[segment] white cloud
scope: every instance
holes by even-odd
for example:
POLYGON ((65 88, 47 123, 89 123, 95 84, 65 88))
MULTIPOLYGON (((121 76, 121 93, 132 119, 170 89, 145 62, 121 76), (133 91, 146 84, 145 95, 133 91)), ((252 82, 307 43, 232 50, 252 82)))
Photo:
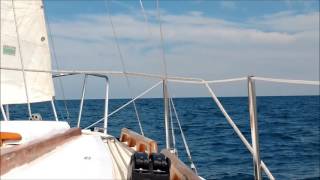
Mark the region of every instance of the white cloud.
MULTIPOLYGON (((175 15, 165 14, 163 18, 167 41, 170 43, 184 42, 203 43, 212 43, 211 39, 220 39, 224 41, 237 42, 244 42, 242 41, 253 43, 288 43, 294 41, 294 37, 285 32, 265 32, 261 30, 252 28, 250 29, 242 28, 239 24, 218 19, 205 17, 199 14, 195 15, 191 14, 183 15, 175 15)), ((55 34, 59 36, 87 40, 94 40, 98 41, 105 40, 104 38, 111 39, 113 38, 112 30, 109 26, 108 18, 105 16, 96 16, 79 17, 79 20, 72 22, 73 23, 65 22, 57 23, 52 26, 56 28, 55 34)), ((115 24, 117 33, 120 34, 119 38, 136 41, 143 41, 151 37, 153 40, 157 40, 158 36, 148 37, 147 29, 144 21, 128 15, 116 15, 112 17, 115 24)), ((151 23, 150 28, 153 34, 159 34, 159 25, 155 23, 151 23)))
MULTIPOLYGON (((319 66, 319 17, 319 13, 295 14, 291 12, 283 12, 255 19, 251 19, 244 23, 226 21, 222 19, 207 17, 198 12, 192 12, 182 15, 176 15, 163 12, 163 27, 169 74, 173 75, 194 76, 207 79, 217 79, 253 75, 287 78, 318 80, 319 66)), ((89 16, 82 16, 72 21, 60 21, 52 23, 51 27, 56 41, 56 47, 61 66, 70 69, 96 69, 121 70, 121 66, 113 39, 113 35, 107 17, 103 15, 91 15, 89 16)), ((162 73, 162 68, 159 31, 159 25, 152 20, 149 26, 151 35, 143 19, 127 14, 118 14, 112 16, 128 71, 137 71, 151 73, 162 73)), ((122 97, 128 95, 126 90, 121 83, 116 83, 113 97, 122 97)), ((183 90, 181 96, 204 95, 201 90, 190 89, 189 91, 183 90)), ((134 95, 151 84, 134 80, 136 85, 134 95)), ((242 95, 232 89, 222 89, 220 95, 242 95)), ((268 88, 259 93, 271 95, 278 94, 268 88)), ((291 91, 295 93, 314 93, 318 91, 314 88, 306 91, 291 91)), ((71 97, 73 92, 68 92, 71 97)), ((71 81, 69 86, 73 86, 71 81)))
POLYGON ((284 11, 286 12, 282 12, 263 17, 265 18, 252 20, 251 21, 254 25, 269 29, 269 30, 276 31, 293 33, 297 32, 306 31, 313 31, 319 29, 319 12, 311 12, 303 14, 295 14, 294 12, 290 11, 284 11))

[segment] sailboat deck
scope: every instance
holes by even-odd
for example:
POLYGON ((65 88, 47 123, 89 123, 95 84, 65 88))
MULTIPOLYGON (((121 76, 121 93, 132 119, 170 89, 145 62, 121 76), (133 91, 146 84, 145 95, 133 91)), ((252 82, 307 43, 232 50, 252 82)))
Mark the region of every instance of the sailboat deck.
POLYGON ((104 144, 100 137, 96 135, 83 134, 77 137, 76 137, 64 144, 55 148, 54 150, 44 155, 29 163, 13 169, 6 174, 2 175, 1 179, 43 179, 43 177, 47 177, 51 179, 115 179, 112 154, 110 153, 110 149, 104 144))
POLYGON ((41 121, 19 120, 15 120, 13 121, 0 121, 0 128, 1 132, 10 132, 19 133, 22 137, 23 138, 19 141, 11 142, 13 144, 22 144, 41 138, 46 137, 65 132, 66 131, 71 128, 67 122, 59 121, 41 121))

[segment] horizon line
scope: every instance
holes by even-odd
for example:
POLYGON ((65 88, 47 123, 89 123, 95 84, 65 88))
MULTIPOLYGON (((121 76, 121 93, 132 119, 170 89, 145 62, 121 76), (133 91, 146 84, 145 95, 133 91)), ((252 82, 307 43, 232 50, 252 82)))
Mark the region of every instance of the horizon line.
MULTIPOLYGON (((315 96, 320 96, 320 94, 315 94, 311 95, 260 95, 255 97, 298 97, 315 96)), ((170 98, 179 99, 184 99, 201 98, 213 98, 210 96, 197 96, 191 97, 193 96, 189 96, 187 97, 172 97, 170 98)), ((249 96, 247 96, 218 96, 218 98, 245 98, 249 96)), ((124 100, 131 99, 133 98, 109 98, 109 100, 124 100)), ((163 97, 147 97, 145 98, 138 98, 141 99, 163 99, 163 97)), ((104 100, 104 98, 86 98, 83 100, 104 100)), ((72 98, 70 99, 66 99, 64 100, 82 100, 80 99, 76 99, 72 98)), ((56 100, 63 101, 64 99, 55 99, 56 100)))

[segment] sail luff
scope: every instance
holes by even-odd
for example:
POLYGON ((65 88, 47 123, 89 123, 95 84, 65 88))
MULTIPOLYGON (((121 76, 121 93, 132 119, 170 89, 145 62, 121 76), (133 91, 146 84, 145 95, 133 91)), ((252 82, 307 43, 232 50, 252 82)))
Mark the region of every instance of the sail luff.
POLYGON ((9 67, 21 69, 19 71, 10 71, 1 69, 1 104, 14 104, 27 103, 29 98, 30 103, 35 102, 50 101, 54 95, 53 81, 51 75, 51 74, 39 72, 25 72, 25 77, 23 74, 23 68, 30 69, 28 68, 50 71, 51 69, 51 61, 49 47, 48 36, 46 27, 42 0, 24 1, 15 0, 14 4, 14 8, 10 1, 1 1, 1 67, 9 67), (26 83, 27 89, 23 88, 26 83), (22 47, 19 48, 19 42, 22 47), (26 97, 26 93, 28 93, 28 98, 26 97))

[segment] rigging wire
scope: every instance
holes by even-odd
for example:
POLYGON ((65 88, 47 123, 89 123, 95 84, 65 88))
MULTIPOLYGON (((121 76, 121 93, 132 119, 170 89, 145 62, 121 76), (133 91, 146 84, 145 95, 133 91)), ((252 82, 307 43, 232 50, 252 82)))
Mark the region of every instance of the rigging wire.
MULTIPOLYGON (((123 56, 119 43, 118 39, 113 22, 110 12, 111 12, 109 8, 109 0, 106 0, 105 3, 105 4, 107 11, 107 15, 109 20, 110 26, 111 24, 114 39, 117 49, 121 63, 122 68, 123 70, 127 85, 129 90, 132 89, 130 83, 129 78, 126 73, 126 68, 123 56)), ((138 111, 136 105, 135 101, 132 101, 133 105, 136 116, 139 126, 141 134, 144 136, 143 128, 142 127, 141 122, 138 111)), ((131 98, 132 96, 131 92, 130 90, 131 98)))
MULTIPOLYGON (((159 24, 160 38, 162 61, 163 65, 164 83, 166 83, 167 84, 168 78, 167 63, 165 53, 164 39, 163 34, 162 25, 161 14, 159 4, 159 0, 156 0, 156 7, 157 11, 158 19, 159 24)), ((168 124, 166 119, 169 117, 165 117, 165 118, 166 136, 170 136, 168 130, 170 127, 170 125, 168 124)), ((166 92, 164 95, 165 102, 166 100, 167 102, 169 97, 165 97, 168 96, 168 87, 166 84, 166 86, 164 90, 166 92)), ((169 106, 164 108, 170 108, 170 103, 169 101, 167 105, 169 106)), ((170 141, 169 138, 166 137, 166 141, 170 141)), ((168 149, 168 144, 170 144, 170 142, 166 142, 168 149)), ((166 109, 165 112, 165 116, 167 116, 166 113, 166 109)), ((174 136, 174 132, 172 135, 174 136)), ((166 106, 166 103, 164 103, 165 105, 166 106)))
MULTIPOLYGON (((49 35, 50 36, 48 36, 51 43, 53 59, 55 63, 57 70, 61 69, 57 58, 56 52, 55 45, 53 38, 50 24, 48 20, 48 18, 45 12, 46 11, 46 7, 44 3, 43 2, 44 13, 45 21, 48 23, 46 23, 49 35)), ((66 100, 64 87, 61 78, 58 78, 59 85, 61 93, 63 100, 64 105, 67 116, 67 120, 71 119, 70 118, 70 112, 69 112, 66 100)), ((64 119, 64 116, 61 117, 64 119)))
MULTIPOLYGON (((162 81, 160 81, 154 85, 137 96, 120 107, 115 110, 106 116, 109 117, 116 113, 127 106, 135 101, 135 100, 140 98, 149 92, 153 89, 160 85, 161 83, 162 85, 162 81)), ((105 119, 107 117, 104 117, 102 118, 97 121, 93 123, 89 126, 84 129, 87 129, 99 123, 105 119)))
POLYGON ((15 28, 17 36, 18 47, 20 59, 21 66, 22 70, 24 85, 25 90, 26 94, 27 102, 29 117, 31 118, 32 113, 31 109, 31 105, 29 99, 29 95, 27 86, 26 75, 24 65, 21 49, 20 37, 18 27, 16 15, 15 9, 15 5, 13 0, 12 1, 13 14, 14 16, 15 28))
POLYGON ((156 0, 156 4, 159 24, 160 35, 161 51, 162 56, 163 68, 165 77, 165 81, 167 78, 167 65, 165 53, 164 41, 163 34, 162 26, 161 15, 159 5, 159 0, 156 0))
POLYGON ((170 101, 168 105, 169 105, 170 122, 171 126, 172 140, 173 146, 173 150, 175 154, 177 153, 176 144, 176 140, 174 131, 173 120, 172 111, 172 107, 170 103, 170 101))
POLYGON ((142 10, 142 14, 143 14, 146 25, 147 25, 150 37, 152 36, 152 34, 149 22, 148 23, 148 18, 143 4, 142 0, 139 0, 141 9, 142 10))
POLYGON ((187 142, 181 126, 181 125, 176 109, 172 98, 168 99, 170 100, 175 116, 180 130, 182 139, 188 156, 188 158, 190 162, 191 170, 192 168, 197 175, 197 170, 195 165, 192 159, 192 158, 187 142))

